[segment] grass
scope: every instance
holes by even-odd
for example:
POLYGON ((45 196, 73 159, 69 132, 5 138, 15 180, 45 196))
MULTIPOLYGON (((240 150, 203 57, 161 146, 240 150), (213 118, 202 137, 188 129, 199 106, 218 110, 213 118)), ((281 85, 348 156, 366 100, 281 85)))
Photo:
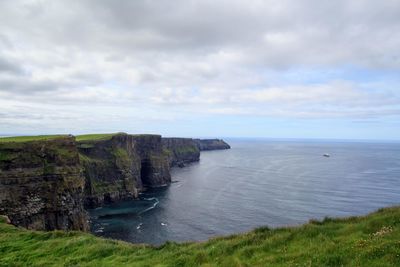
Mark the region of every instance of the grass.
MULTIPOLYGON (((37 141, 50 140, 69 136, 67 135, 40 135, 36 136, 20 136, 4 137, 0 137, 0 143, 3 142, 20 142, 37 141)), ((90 141, 107 140, 118 134, 124 134, 122 133, 107 133, 105 134, 91 134, 79 135, 75 136, 76 140, 76 141, 80 142, 85 141, 90 141)), ((136 134, 131 136, 142 137, 154 137, 154 135, 148 134, 136 134)))
POLYGON ((323 221, 311 221, 303 226, 274 229, 260 228, 248 233, 216 238, 205 242, 184 243, 180 244, 169 242, 159 248, 146 245, 136 245, 118 241, 99 238, 87 233, 58 231, 50 232, 31 231, 0 223, 0 266, 400 266, 400 207, 382 209, 364 217, 353 217, 342 219, 332 219, 328 218, 323 221))
POLYGON ((9 142, 20 142, 39 141, 44 141, 51 140, 59 138, 67 137, 67 135, 41 135, 37 136, 21 136, 5 137, 1 137, 0 139, 0 143, 9 142))
POLYGON ((197 147, 193 146, 178 146, 175 150, 174 148, 175 153, 180 155, 185 154, 199 153, 199 151, 197 147))
POLYGON ((83 141, 89 141, 106 140, 111 139, 113 136, 119 134, 117 133, 109 133, 107 134, 93 134, 77 135, 76 137, 76 141, 80 142, 83 141))
POLYGON ((74 146, 67 142, 63 141, 70 137, 67 135, 44 135, 42 136, 18 136, 14 137, 0 138, 0 168, 6 168, 11 165, 29 168, 34 168, 39 166, 45 164, 44 160, 48 160, 50 165, 46 167, 45 172, 50 171, 49 167, 54 163, 61 165, 64 164, 69 164, 75 161, 76 157, 76 150, 74 146))
POLYGON ((14 157, 13 156, 12 154, 5 151, 0 150, 0 161, 5 161, 10 160, 14 157))
POLYGON ((117 192, 122 190, 124 186, 124 181, 107 182, 103 181, 98 181, 94 180, 93 182, 92 180, 92 185, 94 192, 94 194, 100 194, 113 192, 117 192))

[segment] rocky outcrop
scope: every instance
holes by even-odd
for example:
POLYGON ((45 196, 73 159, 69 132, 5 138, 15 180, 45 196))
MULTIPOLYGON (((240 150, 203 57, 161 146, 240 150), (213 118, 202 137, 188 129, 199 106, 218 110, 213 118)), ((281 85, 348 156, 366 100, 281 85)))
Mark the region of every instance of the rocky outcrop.
POLYGON ((200 151, 196 143, 193 139, 189 138, 162 138, 162 142, 164 151, 168 158, 170 166, 173 167, 175 166, 182 167, 189 163, 196 162, 200 160, 200 151))
POLYGON ((68 230, 88 230, 87 215, 83 207, 83 190, 85 182, 82 173, 74 137, 66 136, 49 140, 22 142, 0 142, 0 214, 7 215, 12 224, 32 229, 45 230, 61 229, 68 230))
POLYGON ((163 150, 160 135, 130 135, 121 133, 104 140, 89 140, 78 142, 78 148, 86 180, 85 193, 85 207, 94 207, 113 202, 125 199, 137 198, 139 192, 143 190, 147 187, 155 187, 167 185, 171 182, 168 159, 163 150))
POLYGON ((194 139, 200 151, 213 150, 217 150, 230 149, 230 146, 226 142, 221 139, 194 139))

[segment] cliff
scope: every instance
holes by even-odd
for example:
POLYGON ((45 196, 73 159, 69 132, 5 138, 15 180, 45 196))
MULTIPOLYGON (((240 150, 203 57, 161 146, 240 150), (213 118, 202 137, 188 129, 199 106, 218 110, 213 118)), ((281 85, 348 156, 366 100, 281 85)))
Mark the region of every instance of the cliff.
POLYGON ((88 230, 87 216, 83 206, 83 197, 84 179, 82 175, 79 159, 74 137, 62 136, 43 140, 20 142, 18 139, 14 141, 0 141, 0 214, 6 214, 12 223, 29 229, 50 230, 56 229, 73 230, 88 230))
POLYGON ((230 147, 226 142, 221 139, 194 139, 200 151, 213 150, 219 150, 226 149, 230 149, 230 147))
POLYGON ((147 187, 155 187, 167 185, 171 181, 168 158, 164 153, 161 141, 161 136, 157 135, 130 135, 123 133, 113 135, 82 137, 78 136, 78 148, 86 182, 85 189, 85 207, 95 207, 103 204, 125 199, 137 198, 139 192, 143 190, 147 187))
POLYGON ((189 138, 162 138, 162 143, 164 151, 168 157, 168 160, 171 167, 175 166, 182 167, 189 163, 196 162, 200 160, 200 151, 197 144, 193 139, 189 138))
POLYGON ((171 167, 177 166, 182 167, 189 163, 195 162, 200 160, 200 151, 213 150, 230 149, 230 147, 227 143, 220 139, 202 139, 180 138, 162 138, 162 142, 163 146, 165 152, 168 157, 171 167))
POLYGON ((0 215, 7 215, 10 219, 12 224, 32 229, 47 230, 59 229, 88 230, 87 216, 84 208, 91 208, 126 199, 138 198, 138 193, 148 188, 168 185, 171 181, 170 166, 183 166, 188 163, 199 161, 200 150, 225 149, 230 147, 221 140, 196 140, 188 138, 163 138, 159 135, 131 135, 124 133, 116 134, 100 134, 76 136, 43 136, 0 138, 0 215))

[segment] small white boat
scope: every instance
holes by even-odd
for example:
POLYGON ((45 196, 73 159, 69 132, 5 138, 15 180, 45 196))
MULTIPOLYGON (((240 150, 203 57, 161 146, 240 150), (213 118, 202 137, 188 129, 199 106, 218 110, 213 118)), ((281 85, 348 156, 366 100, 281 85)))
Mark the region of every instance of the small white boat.
POLYGON ((326 154, 323 154, 324 157, 330 157, 330 154, 324 153, 326 154))

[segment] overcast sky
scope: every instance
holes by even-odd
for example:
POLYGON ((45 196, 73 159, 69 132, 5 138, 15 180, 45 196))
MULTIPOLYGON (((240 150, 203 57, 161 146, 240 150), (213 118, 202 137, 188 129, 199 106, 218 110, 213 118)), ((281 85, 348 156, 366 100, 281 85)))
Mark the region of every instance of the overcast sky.
POLYGON ((171 136, 313 138, 383 139, 400 139, 400 0, 365 1, 283 0, 276 1, 226 0, 89 1, 0 1, 0 134, 33 134, 106 132, 155 133, 171 136))

